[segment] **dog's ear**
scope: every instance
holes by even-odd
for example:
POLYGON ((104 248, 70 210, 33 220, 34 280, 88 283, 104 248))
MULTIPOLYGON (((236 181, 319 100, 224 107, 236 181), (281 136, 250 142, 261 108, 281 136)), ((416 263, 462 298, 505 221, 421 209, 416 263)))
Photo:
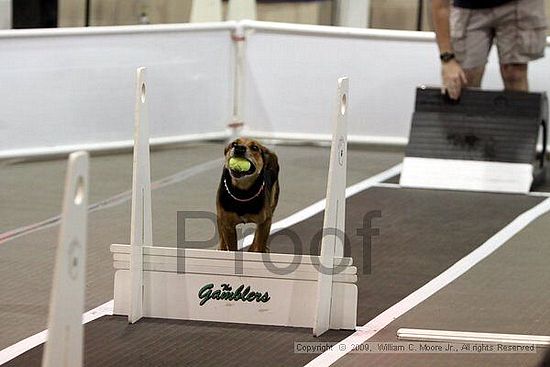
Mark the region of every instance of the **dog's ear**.
POLYGON ((274 183, 278 179, 279 169, 278 159, 276 155, 268 149, 262 146, 262 156, 266 178, 268 178, 270 184, 274 183))
POLYGON ((230 149, 231 149, 233 142, 230 142, 224 149, 224 155, 225 157, 230 149))

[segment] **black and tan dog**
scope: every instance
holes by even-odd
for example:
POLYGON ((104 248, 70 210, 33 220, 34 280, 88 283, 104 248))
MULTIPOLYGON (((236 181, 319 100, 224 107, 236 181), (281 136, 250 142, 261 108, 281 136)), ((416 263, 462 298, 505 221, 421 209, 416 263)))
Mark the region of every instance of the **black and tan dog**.
POLYGON ((254 240, 248 251, 263 252, 268 252, 267 243, 271 225, 273 213, 278 202, 279 192, 278 174, 279 170, 278 160, 275 154, 255 140, 243 138, 238 138, 229 144, 225 149, 225 162, 220 184, 217 195, 217 222, 220 239, 219 249, 237 251, 237 240, 236 225, 240 223, 256 223, 256 228, 254 240), (250 167, 247 171, 237 170, 232 170, 229 163, 232 158, 243 158, 250 162, 250 167))

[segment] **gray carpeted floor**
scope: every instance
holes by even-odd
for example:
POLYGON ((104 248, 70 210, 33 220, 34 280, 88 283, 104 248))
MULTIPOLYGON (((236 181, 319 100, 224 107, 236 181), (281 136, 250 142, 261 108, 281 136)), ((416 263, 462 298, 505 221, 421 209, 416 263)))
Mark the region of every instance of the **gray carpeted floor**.
MULTIPOLYGON (((53 226, 0 244, 0 349, 45 329, 55 249, 59 226, 53 226)), ((66 161, 61 160, 23 163, 0 167, 1 179, 13 183, 2 187, 1 193, 0 222, 5 229, 26 225, 59 213, 66 161), (44 187, 44 193, 36 187, 44 187), (44 177, 42 182, 36 177, 44 177)), ((119 205, 93 212, 89 217, 87 268, 86 309, 91 309, 112 299, 113 276, 112 259, 109 249, 110 243, 129 243, 130 202, 126 201, 119 205)), ((281 160, 281 197, 275 219, 281 219, 325 197, 329 152, 327 148, 289 146, 274 147, 281 160)), ((177 210, 201 210, 214 212, 216 191, 222 167, 210 169, 185 180, 153 191, 153 237, 156 244, 176 245, 177 210)), ((131 188, 131 154, 92 157, 91 162, 91 204, 131 188)), ((152 179, 156 180, 205 162, 222 157, 224 147, 220 144, 193 144, 174 149, 152 152, 152 179)), ((353 184, 399 163, 401 153, 358 150, 349 150, 348 183, 353 184)), ((214 234, 215 226, 207 221, 197 221, 189 226, 189 238, 195 240, 207 240, 214 234)))
MULTIPOLYGON (((351 253, 359 270, 359 294, 358 323, 362 325, 427 282, 478 246, 520 214, 543 199, 525 196, 407 189, 373 188, 356 195, 347 203, 346 231, 351 241, 351 253), (381 235, 373 237, 371 251, 365 251, 363 240, 356 232, 363 224, 364 214, 380 210, 381 217, 371 222, 381 235), (370 267, 364 262, 366 253, 370 254, 370 267)), ((317 355, 292 353, 295 341, 313 341, 310 329, 303 329, 148 319, 130 327, 124 317, 102 317, 86 325, 85 358, 88 366, 192 366, 225 365, 302 366, 317 355)), ((372 340, 394 341, 397 327, 447 328, 478 327, 480 331, 497 323, 500 332, 535 332, 548 335, 548 299, 546 291, 550 282, 543 270, 548 248, 543 245, 548 235, 548 216, 535 222, 491 257, 377 334, 372 340)), ((0 350, 45 328, 58 225, 0 243, 0 350)), ((176 242, 176 211, 181 210, 213 210, 220 169, 215 162, 199 173, 193 171, 197 166, 221 158, 223 145, 209 142, 152 152, 152 180, 159 180, 181 172, 190 174, 153 191, 154 237, 156 244, 171 245, 176 242)), ((66 161, 58 160, 0 165, 0 234, 58 215, 66 161)), ((89 217, 89 238, 87 266, 86 308, 90 309, 112 298, 113 272, 109 245, 114 242, 127 243, 129 239, 130 202, 122 200, 119 204, 92 212, 89 217)), ((328 149, 317 147, 276 146, 281 165, 281 199, 275 219, 281 219, 325 197, 328 149)), ((340 359, 336 365, 534 365, 542 356, 536 355, 495 359, 491 356, 377 355, 352 354, 340 359)), ((131 154, 92 157, 91 165, 91 204, 128 190, 131 184, 131 154)), ((372 149, 350 149, 348 165, 348 186, 391 167, 402 159, 402 153, 372 149)), ((301 238, 303 253, 317 252, 309 242, 322 223, 322 213, 292 227, 301 238)), ((214 224, 197 220, 187 232, 192 240, 208 239, 214 234, 214 224)), ((40 345, 6 365, 33 366, 40 363, 41 349, 40 345)), ((286 242, 276 239, 271 247, 274 252, 293 252, 286 242)), ((321 340, 339 341, 351 333, 330 331, 321 340)))
MULTIPOLYGON (((358 323, 362 325, 430 280, 478 246, 521 213, 543 199, 528 196, 400 189, 373 188, 353 196, 347 202, 346 232, 350 240, 350 250, 358 269, 358 323), (381 234, 372 240, 370 270, 362 260, 366 250, 362 237, 357 235, 356 229, 363 228, 363 215, 378 210, 382 216, 373 222, 373 227, 379 228, 381 234)), ((225 325, 216 323, 160 320, 146 320, 130 327, 123 317, 104 317, 86 325, 86 364, 92 366, 154 366, 217 366, 222 362, 228 366, 300 366, 316 356, 293 353, 294 342, 312 341, 311 330, 252 326, 225 325)), ((301 240, 301 253, 317 253, 310 246, 310 240, 321 227, 323 217, 321 213, 291 227, 301 240)), ((40 361, 41 347, 37 347, 14 361, 9 366, 34 366, 40 361)), ((271 246, 273 252, 295 252, 283 238, 276 238, 271 246)), ((322 340, 339 341, 351 332, 330 332, 322 340)))
MULTIPOLYGON (((452 283, 397 319, 368 341, 375 342, 397 342, 396 333, 399 328, 410 328, 532 335, 550 335, 550 274, 548 270, 550 227, 550 214, 546 214, 534 222, 487 258, 452 283)), ((550 348, 539 348, 535 354, 374 354, 367 355, 351 354, 341 359, 335 366, 424 366, 428 365, 465 366, 540 366, 545 353, 550 353, 550 348)))

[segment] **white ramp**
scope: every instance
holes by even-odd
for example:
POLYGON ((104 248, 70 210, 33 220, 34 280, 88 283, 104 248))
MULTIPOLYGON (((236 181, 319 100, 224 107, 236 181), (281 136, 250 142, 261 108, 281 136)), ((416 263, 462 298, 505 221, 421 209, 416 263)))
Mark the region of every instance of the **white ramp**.
POLYGON ((151 185, 150 174, 149 129, 147 103, 146 68, 138 68, 137 72, 135 116, 134 148, 133 163, 132 205, 131 220, 131 252, 130 271, 131 285, 129 290, 131 302, 128 316, 130 324, 138 321, 143 315, 143 245, 152 246, 151 185))
POLYGON ((65 183, 62 216, 50 304, 48 326, 48 337, 44 351, 42 366, 49 367, 69 366, 74 367, 81 366, 83 362, 83 336, 82 315, 84 311, 85 280, 86 236, 88 197, 88 169, 89 165, 88 152, 77 152, 70 155, 65 183))
POLYGON ((320 257, 322 266, 318 275, 317 307, 313 335, 319 336, 329 329, 331 325, 330 317, 331 313, 333 276, 333 268, 337 258, 343 258, 345 227, 345 199, 347 152, 347 108, 349 96, 349 82, 347 77, 338 79, 334 133, 332 140, 327 187, 326 204, 323 227, 323 234, 320 257))

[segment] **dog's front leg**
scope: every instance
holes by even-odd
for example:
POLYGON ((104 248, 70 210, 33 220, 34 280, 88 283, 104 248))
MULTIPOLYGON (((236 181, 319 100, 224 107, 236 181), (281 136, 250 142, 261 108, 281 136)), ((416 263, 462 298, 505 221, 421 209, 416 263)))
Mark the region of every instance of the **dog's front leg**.
POLYGON ((270 231, 271 223, 271 218, 267 218, 264 222, 257 225, 253 242, 248 251, 255 252, 270 252, 267 244, 270 231))
POLYGON ((232 251, 237 251, 238 246, 237 245, 237 236, 236 229, 235 225, 229 225, 223 222, 222 220, 218 219, 218 228, 220 237, 219 250, 232 251))

